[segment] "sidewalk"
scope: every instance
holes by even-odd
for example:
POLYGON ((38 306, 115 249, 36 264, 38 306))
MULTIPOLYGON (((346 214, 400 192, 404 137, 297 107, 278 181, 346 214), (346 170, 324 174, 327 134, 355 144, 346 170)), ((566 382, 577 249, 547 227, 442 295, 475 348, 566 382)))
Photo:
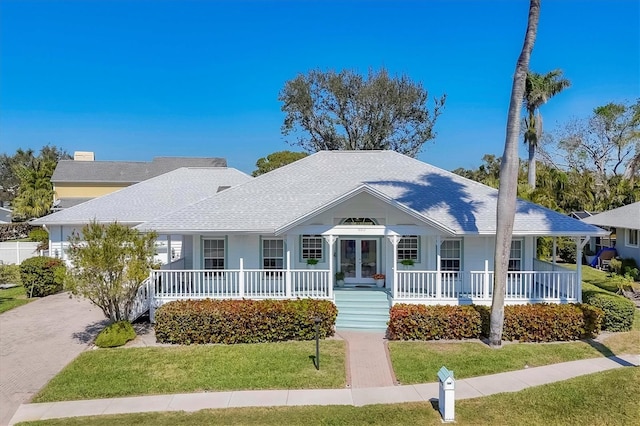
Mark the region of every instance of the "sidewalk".
MULTIPOLYGON (((240 407, 319 405, 345 405, 362 406, 372 404, 387 404, 409 402, 428 402, 438 398, 438 383, 367 388, 314 390, 275 390, 219 392, 167 395, 31 404, 22 404, 9 423, 11 426, 17 422, 70 417, 115 414, 137 413, 157 411, 194 411, 209 409, 240 407)), ((598 358, 575 361, 473 378, 457 380, 455 384, 456 400, 474 398, 498 393, 519 391, 526 388, 568 379, 579 376, 623 367, 640 365, 640 355, 626 355, 618 357, 598 358)))

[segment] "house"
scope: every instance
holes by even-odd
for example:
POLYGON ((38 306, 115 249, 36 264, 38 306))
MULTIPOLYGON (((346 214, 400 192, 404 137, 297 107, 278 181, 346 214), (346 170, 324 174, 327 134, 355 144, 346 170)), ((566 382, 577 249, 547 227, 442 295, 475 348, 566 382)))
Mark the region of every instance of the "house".
MULTIPOLYGON (((338 307, 338 327, 384 328, 390 305, 398 303, 443 304, 491 304, 492 290, 497 190, 392 151, 323 151, 220 192, 212 190, 196 202, 165 205, 161 202, 141 209, 141 213, 131 225, 142 231, 153 231, 181 239, 183 248, 178 264, 153 271, 140 292, 140 310, 150 309, 151 317, 157 307, 171 300, 207 298, 320 298, 333 300, 338 307), (345 273, 345 287, 336 287, 335 272, 345 273), (373 274, 385 274, 384 286, 377 289, 373 274), (413 266, 404 268, 402 260, 412 260, 413 266)), ((606 231, 526 201, 518 200, 505 296, 507 304, 546 302, 557 303, 581 301, 580 269, 572 270, 536 259, 536 239, 543 236, 574 238, 579 255, 590 237, 607 236, 606 231)), ((86 220, 90 211, 68 209, 33 222, 62 227, 62 244, 70 228, 62 222, 64 212, 86 220)), ((136 201, 135 186, 119 191, 122 206, 136 201)), ((101 218, 123 220, 117 208, 109 215, 101 218)), ((204 190, 208 185, 199 183, 196 190, 204 190)), ((168 190, 163 199, 172 197, 168 190)))
POLYGON ((93 152, 74 152, 74 160, 63 160, 59 161, 51 179, 54 189, 54 210, 58 210, 76 205, 96 197, 102 196, 131 185, 160 175, 182 167, 227 167, 226 160, 222 158, 157 157, 150 162, 112 161, 96 161, 93 152))
MULTIPOLYGON (((68 238, 74 231, 78 232, 86 224, 92 221, 100 223, 110 223, 115 221, 130 226, 135 226, 170 211, 174 211, 211 196, 225 189, 252 179, 251 177, 233 168, 219 167, 184 167, 141 182, 105 195, 59 211, 32 221, 31 224, 43 226, 48 230, 50 239, 49 250, 52 256, 67 260, 68 238)), ((182 235, 163 234, 159 237, 157 244, 158 255, 157 260, 164 264, 171 266, 171 261, 179 259, 189 253, 182 253, 182 235)))
POLYGON ((614 228, 613 232, 616 234, 616 242, 615 247, 619 257, 624 258, 633 258, 639 266, 640 264, 640 202, 631 204, 581 219, 586 223, 603 227, 614 228))

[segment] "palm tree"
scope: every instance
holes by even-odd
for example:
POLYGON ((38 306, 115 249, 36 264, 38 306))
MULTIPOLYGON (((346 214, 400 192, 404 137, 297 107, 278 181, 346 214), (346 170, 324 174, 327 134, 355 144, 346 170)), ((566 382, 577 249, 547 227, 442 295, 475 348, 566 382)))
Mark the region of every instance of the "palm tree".
POLYGON ((534 189, 536 185, 536 170, 535 155, 537 146, 542 136, 543 125, 539 108, 546 103, 549 99, 567 88, 571 85, 570 81, 562 76, 562 70, 556 69, 544 75, 529 71, 526 78, 525 91, 523 100, 527 115, 525 119, 525 126, 524 141, 528 146, 529 151, 528 160, 528 184, 534 189))
POLYGON ((500 347, 502 342, 502 334, 504 322, 504 300, 509 257, 515 214, 519 165, 518 150, 518 140, 520 129, 520 116, 531 52, 535 41, 540 13, 540 0, 530 0, 528 23, 523 46, 517 62, 513 82, 507 121, 505 147, 501 163, 500 174, 500 183, 497 202, 496 235, 494 259, 494 279, 493 294, 490 318, 490 331, 489 342, 491 347, 500 347))

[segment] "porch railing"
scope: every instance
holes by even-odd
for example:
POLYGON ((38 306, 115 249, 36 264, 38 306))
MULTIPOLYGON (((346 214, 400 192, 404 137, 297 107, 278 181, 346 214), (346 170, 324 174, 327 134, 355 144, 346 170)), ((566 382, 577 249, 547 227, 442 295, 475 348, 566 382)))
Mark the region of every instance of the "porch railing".
POLYGON ((151 272, 150 279, 153 284, 154 295, 155 299, 202 299, 207 298, 220 299, 249 298, 253 299, 304 298, 310 297, 315 298, 328 299, 332 297, 332 285, 329 270, 290 270, 239 269, 235 270, 155 270, 151 272))
MULTIPOLYGON (((493 287, 494 275, 493 271, 462 271, 458 272, 442 271, 404 271, 396 271, 396 284, 394 288, 394 301, 418 301, 448 303, 485 303, 491 301, 493 294, 493 287)), ((552 302, 578 302, 580 288, 577 283, 575 271, 566 270, 546 271, 520 271, 508 272, 506 280, 505 297, 505 303, 552 302)))

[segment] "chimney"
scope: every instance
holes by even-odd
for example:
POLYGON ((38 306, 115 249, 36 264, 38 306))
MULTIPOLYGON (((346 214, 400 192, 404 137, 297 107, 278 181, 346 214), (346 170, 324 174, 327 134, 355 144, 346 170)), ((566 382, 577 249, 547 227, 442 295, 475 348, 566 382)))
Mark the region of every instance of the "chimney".
POLYGON ((74 154, 74 161, 95 161, 95 157, 94 152, 79 151, 75 151, 74 154))

